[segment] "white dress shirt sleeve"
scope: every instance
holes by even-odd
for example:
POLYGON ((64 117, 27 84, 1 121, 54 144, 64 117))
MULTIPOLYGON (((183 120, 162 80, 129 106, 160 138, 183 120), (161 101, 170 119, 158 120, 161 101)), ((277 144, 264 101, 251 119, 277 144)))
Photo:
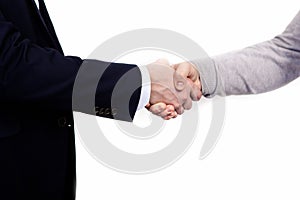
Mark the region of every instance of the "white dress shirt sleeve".
POLYGON ((139 103, 137 109, 138 110, 142 109, 143 108, 148 104, 150 100, 151 88, 151 83, 150 76, 148 70, 146 66, 139 66, 140 72, 141 70, 142 78, 142 85, 140 97, 139 103))

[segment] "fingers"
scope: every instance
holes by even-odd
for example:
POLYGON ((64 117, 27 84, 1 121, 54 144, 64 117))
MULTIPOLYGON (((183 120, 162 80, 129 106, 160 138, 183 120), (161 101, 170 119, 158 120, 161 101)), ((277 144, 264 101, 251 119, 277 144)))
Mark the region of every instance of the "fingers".
POLYGON ((183 105, 183 108, 186 110, 190 110, 192 107, 192 99, 190 98, 188 98, 183 105))
POLYGON ((150 103, 153 106, 147 105, 146 107, 154 114, 160 116, 165 119, 169 119, 177 116, 177 114, 182 115, 184 111, 192 108, 192 101, 196 101, 200 99, 201 95, 201 86, 198 72, 191 64, 187 62, 178 64, 171 67, 170 66, 168 61, 164 59, 160 59, 153 64, 149 64, 147 67, 150 75, 151 81, 151 90, 150 103))
POLYGON ((161 116, 159 114, 166 110, 167 105, 164 103, 158 103, 153 105, 149 108, 149 110, 150 112, 156 115, 157 115, 161 116))
POLYGON ((190 95, 193 101, 199 101, 202 95, 202 93, 200 87, 199 87, 191 82, 191 80, 188 80, 189 83, 191 87, 191 90, 190 95))
POLYGON ((173 112, 167 116, 162 119, 169 120, 173 118, 176 118, 178 115, 176 111, 173 112))
POLYGON ((163 103, 158 103, 151 106, 147 105, 151 113, 161 117, 166 120, 173 119, 171 118, 176 118, 178 114, 177 113, 173 105, 167 105, 163 103))
POLYGON ((182 99, 183 101, 183 108, 186 110, 190 110, 192 107, 192 99, 191 94, 193 89, 192 88, 194 84, 190 81, 192 80, 189 80, 188 79, 187 84, 184 91, 183 90, 181 95, 183 95, 182 99))
POLYGON ((184 109, 183 104, 184 100, 183 102, 181 98, 180 100, 180 96, 177 95, 179 94, 176 94, 169 90, 166 90, 164 93, 164 99, 166 100, 165 103, 169 105, 173 105, 173 108, 174 106, 176 112, 181 115, 182 114, 184 113, 184 109))
POLYGON ((183 63, 181 63, 173 65, 173 67, 177 73, 186 78, 190 76, 191 72, 191 68, 189 64, 190 63, 185 62, 183 63))
POLYGON ((176 94, 169 90, 168 90, 164 92, 164 99, 168 101, 164 102, 169 105, 173 105, 173 108, 174 106, 176 112, 180 115, 184 113, 184 109, 183 105, 184 101, 182 101, 182 100, 178 94, 176 94))
POLYGON ((184 62, 182 63, 181 63, 173 65, 173 67, 177 73, 186 78, 188 78, 192 80, 194 82, 198 80, 199 78, 199 74, 195 66, 192 66, 194 65, 188 62, 184 62))
POLYGON ((176 72, 173 77, 174 83, 175 88, 179 91, 183 91, 186 86, 186 84, 182 84, 185 82, 181 79, 185 79, 190 80, 194 83, 194 85, 198 87, 198 90, 193 86, 191 91, 193 92, 191 94, 192 100, 196 101, 200 99, 201 97, 201 86, 199 74, 197 70, 192 64, 187 62, 183 62, 183 63, 173 65, 173 69, 174 68, 176 72))
POLYGON ((167 105, 166 109, 157 115, 165 119, 166 118, 172 116, 174 116, 176 112, 173 106, 171 105, 167 105))
POLYGON ((149 110, 151 106, 149 102, 145 107, 145 108, 149 110))
POLYGON ((179 115, 182 115, 184 112, 184 107, 180 105, 176 106, 174 104, 175 110, 179 115))
MULTIPOLYGON (((175 88, 179 91, 183 91, 188 83, 182 84, 185 82, 181 79, 184 79, 188 81, 191 88, 190 96, 193 101, 199 101, 202 95, 201 90, 201 86, 199 76, 199 74, 195 67, 190 63, 186 62, 182 63, 173 65, 173 67, 176 71, 173 78, 174 80, 174 84, 175 88)), ((192 102, 189 101, 185 103, 184 108, 189 108, 192 103, 192 102)))

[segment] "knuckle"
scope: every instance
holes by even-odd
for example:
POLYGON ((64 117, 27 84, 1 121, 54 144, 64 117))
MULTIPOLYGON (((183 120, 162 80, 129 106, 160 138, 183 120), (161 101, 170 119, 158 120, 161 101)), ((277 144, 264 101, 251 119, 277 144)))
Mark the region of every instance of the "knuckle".
POLYGON ((185 102, 189 99, 188 98, 186 95, 181 98, 183 102, 185 102))
POLYGON ((190 104, 184 108, 187 110, 190 110, 192 107, 192 105, 190 104))

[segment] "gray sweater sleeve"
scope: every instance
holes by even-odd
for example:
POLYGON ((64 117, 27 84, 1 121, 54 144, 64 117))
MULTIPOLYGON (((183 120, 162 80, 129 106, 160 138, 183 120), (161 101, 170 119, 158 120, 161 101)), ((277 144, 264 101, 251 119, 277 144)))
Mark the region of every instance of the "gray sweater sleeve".
POLYGON ((193 61, 199 70, 201 79, 203 96, 212 97, 216 95, 225 96, 230 95, 255 94, 270 91, 280 87, 290 82, 300 76, 300 11, 296 16, 283 33, 277 36, 273 39, 238 51, 229 53, 215 57, 210 60, 211 65, 207 60, 199 60, 193 61))

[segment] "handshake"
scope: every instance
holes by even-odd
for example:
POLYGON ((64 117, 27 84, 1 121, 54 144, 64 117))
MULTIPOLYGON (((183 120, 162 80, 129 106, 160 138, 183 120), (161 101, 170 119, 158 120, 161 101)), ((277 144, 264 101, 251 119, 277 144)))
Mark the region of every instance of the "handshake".
POLYGON ((161 117, 166 120, 174 118, 184 113, 184 110, 188 110, 192 108, 192 101, 199 101, 202 95, 201 88, 200 75, 198 71, 192 64, 188 62, 184 62, 179 64, 171 65, 165 60, 161 59, 146 66, 148 70, 150 76, 151 82, 151 91, 149 103, 145 107, 152 113, 161 117))

